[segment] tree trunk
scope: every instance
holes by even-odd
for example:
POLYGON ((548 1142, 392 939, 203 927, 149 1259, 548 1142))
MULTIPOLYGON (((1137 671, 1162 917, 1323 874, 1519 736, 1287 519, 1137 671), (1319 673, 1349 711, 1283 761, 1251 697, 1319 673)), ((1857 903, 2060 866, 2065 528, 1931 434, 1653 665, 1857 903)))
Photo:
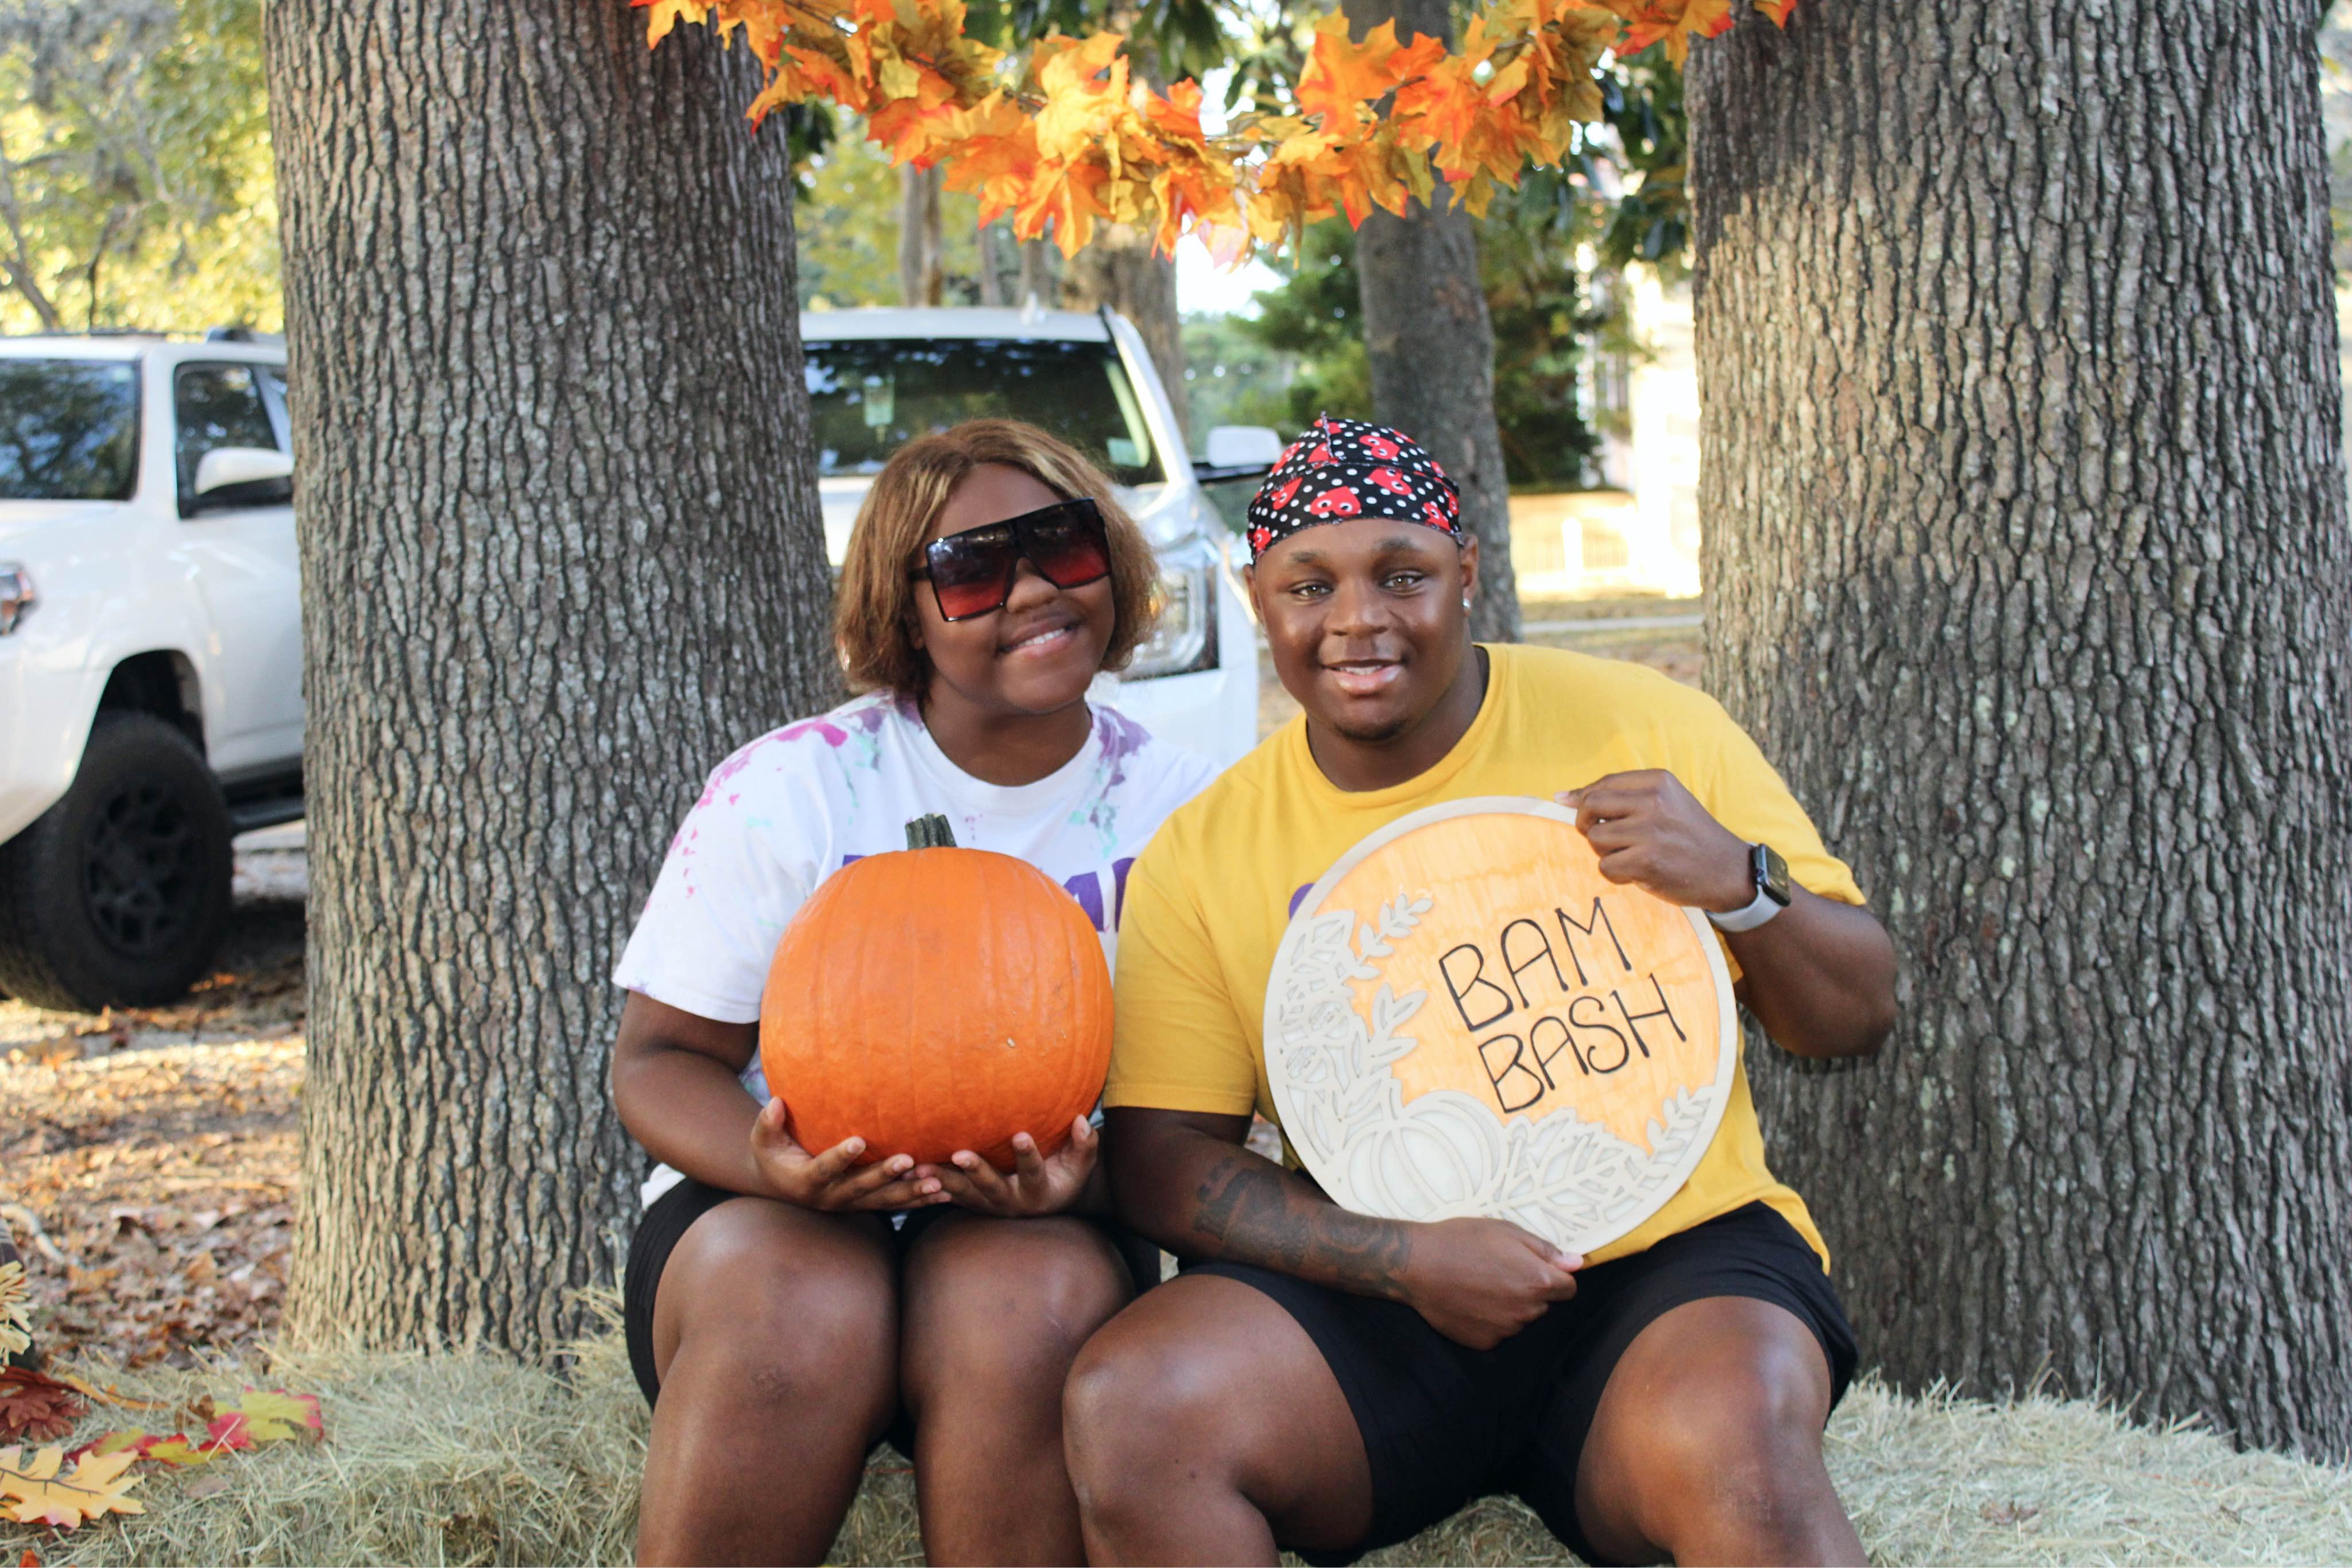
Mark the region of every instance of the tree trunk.
POLYGON ((2279 0, 2233 8, 1883 2, 1800 6, 1786 35, 1751 20, 1695 55, 1691 73, 1711 679, 1859 873, 1906 957, 1902 1024, 1886 1057, 1847 1071, 1803 1072, 1769 1051, 1749 1057, 1775 1162, 1821 1215, 1865 1350, 1901 1383, 2002 1390, 2044 1375, 2159 1418, 2202 1414, 2250 1442, 2343 1457, 2352 1444, 2352 585, 2313 6, 2279 0))
POLYGON ((1037 239, 1017 243, 1019 271, 1015 308, 1026 308, 1033 298, 1041 306, 1057 297, 1058 284, 1055 265, 1056 253, 1051 240, 1037 239))
POLYGON ((1155 255, 1150 231, 1134 225, 1114 223, 1098 225, 1092 239, 1066 263, 1060 287, 1066 308, 1091 310, 1104 306, 1129 319, 1143 339, 1175 413, 1181 429, 1190 434, 1189 397, 1173 260, 1155 255))
POLYGON ((978 262, 980 305, 988 308, 1002 308, 1007 305, 1001 265, 1000 246, 1001 224, 982 223, 977 226, 975 236, 978 262))
POLYGON ((743 738, 831 694, 827 592, 794 310, 790 177, 782 134, 749 135, 741 119, 758 66, 690 27, 648 53, 642 15, 617 5, 512 5, 488 0, 274 0, 266 20, 300 497, 311 867, 309 1068, 292 1322, 298 1333, 405 1344, 480 1340, 526 1350, 553 1344, 583 1321, 570 1289, 615 1279, 644 1164, 608 1105, 605 1067, 621 998, 606 978, 674 828, 713 764, 743 738))
MULTIPOLYGON (((1493 332, 1480 274, 1476 235, 1469 214, 1449 200, 1449 187, 1440 179, 1429 207, 1412 201, 1403 218, 1376 209, 1356 233, 1356 260, 1376 420, 1413 436, 1437 458, 1460 488, 1465 525, 1480 543, 1480 587, 1470 623, 1474 636, 1485 641, 1514 641, 1519 636, 1520 618, 1510 548, 1508 495, 1502 444, 1495 411, 1493 332)), ((1349 0, 1342 7, 1357 40, 1383 20, 1394 18, 1399 39, 1409 43, 1416 33, 1452 41, 1448 0, 1349 0)))
POLYGON ((937 164, 924 171, 908 163, 900 167, 901 193, 898 256, 902 303, 909 307, 937 307, 942 303, 944 287, 942 221, 940 204, 944 170, 937 164))

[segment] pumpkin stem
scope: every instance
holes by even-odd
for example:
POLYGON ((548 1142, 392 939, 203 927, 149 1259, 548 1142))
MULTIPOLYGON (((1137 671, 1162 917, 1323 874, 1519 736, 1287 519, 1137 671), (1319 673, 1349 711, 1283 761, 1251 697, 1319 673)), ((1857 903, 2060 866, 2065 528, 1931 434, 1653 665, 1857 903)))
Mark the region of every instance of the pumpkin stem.
POLYGON ((949 820, 945 815, 933 813, 922 816, 905 824, 908 850, 957 847, 949 820))

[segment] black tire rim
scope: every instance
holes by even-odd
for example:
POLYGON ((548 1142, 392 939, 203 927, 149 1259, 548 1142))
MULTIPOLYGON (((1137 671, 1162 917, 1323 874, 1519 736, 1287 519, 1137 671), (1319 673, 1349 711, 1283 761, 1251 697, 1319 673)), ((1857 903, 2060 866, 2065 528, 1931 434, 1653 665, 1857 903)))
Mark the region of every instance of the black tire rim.
POLYGON ((108 945, 129 957, 150 958, 169 950, 189 930, 195 918, 201 894, 200 835, 183 801, 161 782, 131 782, 108 797, 92 815, 85 833, 83 883, 86 903, 97 929, 108 945))

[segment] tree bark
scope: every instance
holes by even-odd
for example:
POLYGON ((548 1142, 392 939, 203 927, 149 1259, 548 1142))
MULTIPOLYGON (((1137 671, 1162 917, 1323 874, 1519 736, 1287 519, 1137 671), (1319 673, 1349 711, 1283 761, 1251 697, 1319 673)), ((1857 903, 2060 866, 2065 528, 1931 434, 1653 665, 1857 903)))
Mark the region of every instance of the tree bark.
POLYGON ((1001 224, 983 223, 978 225, 975 235, 978 261, 980 304, 986 308, 1002 308, 1007 305, 1001 263, 1000 244, 1001 224))
MULTIPOLYGON (((1475 227, 1440 179, 1430 205, 1410 201, 1404 217, 1375 209, 1356 233, 1356 261, 1373 398, 1373 418, 1413 436, 1439 460, 1460 488, 1464 524, 1480 545, 1479 591, 1470 622, 1474 636, 1486 641, 1514 641, 1519 636, 1520 616, 1511 558, 1507 480, 1495 406, 1493 332, 1482 281, 1475 227)), ((1400 41, 1422 33, 1451 44, 1449 0, 1348 0, 1342 7, 1357 40, 1383 20, 1393 18, 1400 41)))
POLYGON ((910 163, 900 167, 901 193, 898 256, 902 303, 910 307, 937 307, 942 303, 944 287, 942 221, 940 204, 944 171, 940 165, 919 170, 910 163))
POLYGON ((1066 263, 1060 286, 1065 307, 1089 310, 1106 307, 1129 318, 1143 339, 1175 413, 1180 428, 1190 434, 1189 397, 1173 260, 1156 254, 1149 229, 1114 222, 1098 225, 1092 239, 1066 263))
POLYGON ((1906 956, 1902 1024, 1886 1057, 1848 1071, 1804 1072, 1769 1051, 1749 1056, 1774 1160, 1822 1218, 1865 1350, 1902 1384, 2017 1388, 2045 1374, 2158 1418, 2201 1414, 2250 1442, 2342 1458, 2352 1444, 2352 585, 2313 6, 2279 0, 2231 8, 1883 2, 1799 7, 1785 36, 1751 19, 1693 56, 1691 90, 1711 680, 1859 872, 1906 956))
POLYGON ((833 692, 824 565, 794 308, 790 175, 781 134, 750 135, 741 119, 758 67, 691 27, 648 53, 642 15, 617 5, 510 5, 491 0, 275 0, 266 21, 300 497, 311 868, 309 1066, 292 1323, 298 1333, 404 1344, 481 1341, 527 1350, 556 1343, 583 1322, 569 1289, 615 1279, 644 1164, 608 1106, 605 1068, 620 998, 606 978, 671 833, 709 769, 739 742, 833 692))

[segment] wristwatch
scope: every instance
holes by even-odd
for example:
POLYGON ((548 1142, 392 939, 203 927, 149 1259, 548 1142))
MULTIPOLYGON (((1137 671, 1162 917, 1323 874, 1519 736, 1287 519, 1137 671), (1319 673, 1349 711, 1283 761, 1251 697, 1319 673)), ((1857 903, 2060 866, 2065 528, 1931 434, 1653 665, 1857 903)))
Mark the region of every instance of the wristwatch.
POLYGON ((1749 861, 1751 882, 1755 891, 1753 900, 1742 909, 1725 913, 1709 913, 1707 918, 1720 930, 1728 933, 1744 932, 1760 926, 1789 905, 1791 896, 1789 872, 1785 860, 1769 845, 1759 842, 1750 845, 1749 861))

